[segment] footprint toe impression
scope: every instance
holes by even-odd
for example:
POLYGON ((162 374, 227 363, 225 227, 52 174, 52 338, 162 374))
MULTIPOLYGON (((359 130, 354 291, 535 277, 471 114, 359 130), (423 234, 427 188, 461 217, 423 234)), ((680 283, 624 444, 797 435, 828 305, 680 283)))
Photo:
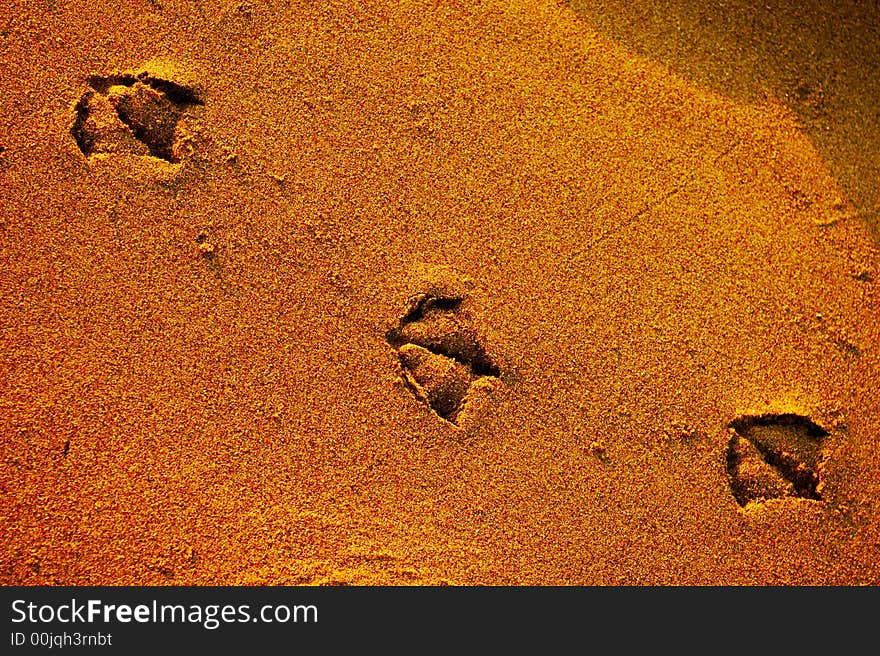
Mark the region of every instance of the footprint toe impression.
POLYGON ((398 327, 387 332, 387 340, 397 350, 406 383, 417 398, 428 405, 437 415, 456 425, 477 421, 480 407, 484 407, 495 388, 500 373, 498 368, 489 357, 477 330, 470 325, 468 315, 460 309, 464 299, 424 295, 417 300, 412 310, 401 319, 398 327))
POLYGON ((763 502, 769 499, 794 497, 821 501, 821 468, 824 458, 822 444, 829 433, 807 418, 792 413, 741 417, 730 424, 732 435, 727 454, 727 466, 732 492, 740 507, 763 502))
POLYGON ((471 381, 471 374, 467 367, 452 358, 434 353, 420 346, 413 344, 404 344, 399 350, 400 361, 409 382, 423 401, 428 403, 441 417, 448 418, 454 415, 467 394, 471 381))

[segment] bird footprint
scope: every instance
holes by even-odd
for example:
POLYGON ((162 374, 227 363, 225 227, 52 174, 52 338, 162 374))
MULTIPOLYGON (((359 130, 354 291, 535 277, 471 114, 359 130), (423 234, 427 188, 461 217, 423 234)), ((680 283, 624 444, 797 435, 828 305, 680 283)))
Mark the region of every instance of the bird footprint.
POLYGON ((429 293, 414 298, 408 311, 400 320, 398 326, 388 331, 386 339, 397 351, 405 382, 416 397, 431 408, 437 415, 455 425, 465 427, 477 421, 481 411, 499 383, 500 370, 488 355, 482 338, 464 307, 466 298, 434 295, 429 293))
POLYGON ((727 453, 727 466, 732 492, 739 505, 746 506, 775 498, 796 497, 821 501, 822 488, 821 473, 825 458, 822 448, 824 439, 829 433, 806 417, 793 414, 769 414, 765 415, 740 417, 729 425, 732 433, 727 453))

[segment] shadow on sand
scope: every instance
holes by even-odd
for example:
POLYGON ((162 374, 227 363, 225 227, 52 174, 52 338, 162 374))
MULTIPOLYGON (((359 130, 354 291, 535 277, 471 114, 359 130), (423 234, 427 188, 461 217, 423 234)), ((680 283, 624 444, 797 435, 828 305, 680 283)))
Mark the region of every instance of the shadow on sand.
POLYGON ((880 244, 880 2, 857 0, 721 0, 712 3, 695 0, 568 0, 584 21, 594 29, 647 58, 661 62, 680 75, 733 99, 756 104, 773 97, 794 112, 875 240, 880 244))

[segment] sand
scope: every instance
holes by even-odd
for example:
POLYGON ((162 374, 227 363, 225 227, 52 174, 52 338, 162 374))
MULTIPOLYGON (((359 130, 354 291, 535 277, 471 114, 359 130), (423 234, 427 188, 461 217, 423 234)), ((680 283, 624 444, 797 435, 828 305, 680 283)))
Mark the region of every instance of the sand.
MULTIPOLYGON (((627 22, 630 9, 548 2, 138 2, 122 5, 15 1, 0 12, 0 200, 2 359, 0 363, 0 583, 33 585, 136 584, 880 584, 880 252, 871 234, 878 200, 876 133, 862 139, 840 127, 824 142, 769 81, 754 98, 726 88, 696 56, 669 57, 659 24, 627 22)), ((843 83, 835 96, 867 135, 878 101, 843 83)), ((860 33, 868 50, 877 25, 860 33)), ((773 39, 802 24, 792 18, 773 39)), ((870 27, 871 15, 847 19, 870 27)))

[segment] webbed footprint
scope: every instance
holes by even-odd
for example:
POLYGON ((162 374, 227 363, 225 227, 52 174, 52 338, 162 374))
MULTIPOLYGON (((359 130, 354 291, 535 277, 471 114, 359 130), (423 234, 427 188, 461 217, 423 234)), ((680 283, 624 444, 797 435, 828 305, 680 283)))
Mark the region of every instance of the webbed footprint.
POLYGON ((479 330, 472 324, 469 314, 463 308, 464 298, 425 294, 414 299, 410 310, 401 318, 397 327, 387 331, 386 339, 397 351, 404 378, 412 393, 442 418, 456 425, 471 424, 478 421, 480 409, 484 407, 499 381, 500 372, 498 367, 488 355, 479 330))
POLYGON ((807 418, 793 414, 769 414, 765 415, 741 417, 730 424, 732 434, 727 453, 727 467, 732 493, 741 507, 771 499, 793 497, 821 501, 821 468, 824 461, 823 442, 828 432, 807 418))
POLYGON ((204 103, 194 89, 152 76, 145 72, 136 75, 92 76, 89 81, 90 88, 84 93, 76 107, 76 114, 71 133, 83 154, 89 157, 96 155, 131 155, 156 158, 173 163, 179 162, 204 103))

